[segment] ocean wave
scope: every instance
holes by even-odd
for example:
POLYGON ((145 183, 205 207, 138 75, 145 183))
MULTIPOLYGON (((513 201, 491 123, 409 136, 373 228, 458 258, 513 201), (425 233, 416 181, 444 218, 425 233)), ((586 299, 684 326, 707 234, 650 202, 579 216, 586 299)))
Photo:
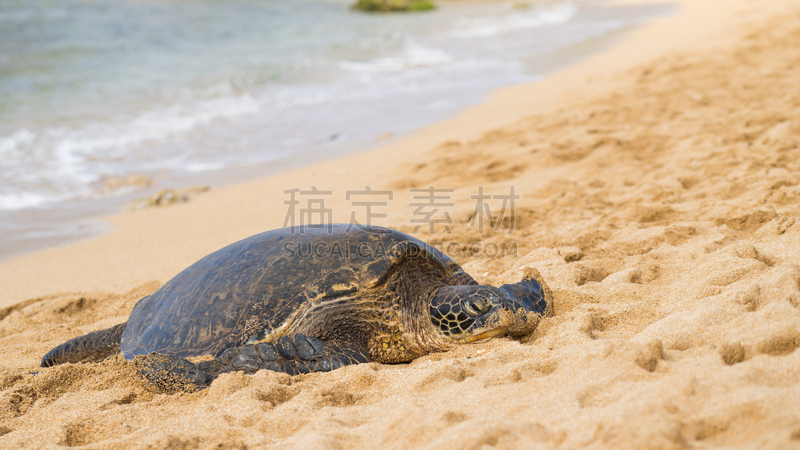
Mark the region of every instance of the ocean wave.
POLYGON ((98 181, 104 175, 123 175, 134 168, 146 166, 156 171, 184 161, 185 155, 178 161, 173 157, 155 154, 153 149, 160 143, 168 142, 216 120, 227 120, 259 112, 262 105, 249 94, 192 101, 142 113, 131 119, 97 123, 78 124, 74 127, 51 127, 35 134, 26 129, 20 129, 0 139, 0 171, 3 181, 0 187, 0 210, 26 209, 53 202, 90 195, 95 191, 88 186, 98 181))
POLYGON ((18 147, 22 142, 31 138, 35 137, 30 130, 23 128, 16 131, 7 137, 0 136, 0 158, 4 158, 18 147))
POLYGON ((396 56, 384 57, 366 61, 352 61, 346 60, 339 62, 339 66, 342 70, 357 72, 381 72, 400 71, 411 68, 434 66, 445 64, 452 62, 453 58, 443 50, 436 48, 426 47, 413 42, 408 42, 404 48, 402 53, 396 56))
POLYGON ((62 199, 56 196, 51 196, 28 192, 12 192, 10 193, 0 194, 0 210, 10 210, 27 209, 41 206, 50 203, 56 202, 62 199))
POLYGON ((331 102, 335 97, 328 95, 306 95, 302 94, 298 95, 291 100, 291 104, 297 106, 310 106, 319 105, 331 102))
POLYGON ((550 25, 556 25, 567 22, 574 17, 577 12, 577 6, 570 4, 561 4, 550 7, 531 8, 527 10, 517 11, 506 15, 494 17, 465 18, 456 21, 454 28, 449 34, 454 37, 467 38, 488 37, 508 32, 550 25))
POLYGON ((223 169, 226 165, 222 160, 218 162, 200 162, 190 163, 186 165, 185 170, 189 172, 201 172, 215 170, 219 170, 223 169))
POLYGON ((185 133, 199 126, 207 124, 218 119, 230 119, 243 115, 257 113, 260 109, 260 105, 249 93, 238 97, 225 97, 201 101, 194 104, 184 105, 174 105, 166 109, 146 112, 128 123, 97 127, 97 132, 91 134, 84 140, 81 136, 81 141, 96 149, 109 149, 134 146, 149 142, 162 140, 185 133))

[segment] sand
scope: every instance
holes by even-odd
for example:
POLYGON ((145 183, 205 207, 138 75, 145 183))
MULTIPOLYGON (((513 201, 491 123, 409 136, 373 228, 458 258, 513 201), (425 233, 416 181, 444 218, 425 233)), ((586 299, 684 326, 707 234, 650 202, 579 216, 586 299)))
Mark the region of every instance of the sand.
POLYGON ((800 268, 800 49, 800 6, 783 0, 764 4, 707 0, 683 3, 681 12, 635 31, 613 48, 537 83, 498 91, 489 102, 390 146, 198 196, 189 203, 110 217, 114 231, 93 240, 25 256, 0 265, 0 447, 89 446, 93 448, 146 447, 392 447, 477 448, 481 447, 648 448, 716 447, 793 448, 800 446, 800 268), (396 192, 382 225, 413 231, 410 187, 452 187, 452 232, 419 233, 421 239, 452 248, 514 244, 518 252, 494 257, 463 252, 455 258, 483 284, 517 282, 526 266, 538 268, 554 292, 555 314, 524 340, 497 339, 423 357, 404 365, 363 364, 325 373, 294 376, 269 372, 224 374, 201 393, 165 394, 152 391, 119 355, 102 362, 38 368, 39 359, 49 348, 71 337, 123 322, 136 302, 198 258, 240 238, 282 225, 286 214, 284 189, 314 185, 331 190, 334 219, 347 221, 351 210, 344 191, 371 186, 396 192), (515 223, 503 222, 496 233, 469 226, 478 185, 494 195, 516 188, 515 223))

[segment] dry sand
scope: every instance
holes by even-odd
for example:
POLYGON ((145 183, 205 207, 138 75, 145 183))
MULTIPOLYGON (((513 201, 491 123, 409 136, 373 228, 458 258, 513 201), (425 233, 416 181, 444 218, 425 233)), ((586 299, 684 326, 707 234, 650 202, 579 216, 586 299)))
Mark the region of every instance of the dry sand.
POLYGON ((684 2, 681 14, 646 27, 616 48, 538 84, 498 92, 492 101, 391 147, 202 195, 188 204, 121 215, 110 219, 116 231, 89 241, 16 259, 0 265, 2 300, 8 306, 0 311, 0 447, 78 445, 97 447, 233 447, 300 446, 319 448, 361 446, 460 448, 484 447, 647 448, 713 447, 800 448, 800 274, 800 6, 786 0, 760 4, 711 1, 684 2), (496 339, 425 357, 405 365, 368 364, 295 377, 264 371, 252 375, 224 374, 204 392, 169 395, 149 391, 120 356, 98 363, 38 368, 39 357, 62 340, 124 321, 136 301, 201 256, 239 238, 282 225, 285 213, 283 189, 313 185, 335 191, 330 204, 338 221, 350 217, 343 191, 365 185, 396 190, 385 225, 411 232, 408 187, 454 187, 453 232, 420 236, 436 244, 518 243, 518 255, 490 258, 462 255, 457 260, 482 283, 516 282, 525 266, 538 267, 555 293, 555 314, 524 340, 496 339), (468 223, 479 184, 491 194, 518 189, 514 233, 480 233, 468 223))

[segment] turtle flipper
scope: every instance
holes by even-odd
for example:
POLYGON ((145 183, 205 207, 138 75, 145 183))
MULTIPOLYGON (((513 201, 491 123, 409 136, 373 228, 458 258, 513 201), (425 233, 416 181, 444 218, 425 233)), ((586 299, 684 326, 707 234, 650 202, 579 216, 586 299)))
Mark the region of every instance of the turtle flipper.
POLYGON ((215 378, 222 373, 236 371, 251 373, 264 369, 285 373, 292 375, 303 373, 329 371, 346 365, 370 362, 365 346, 356 343, 337 341, 326 341, 301 334, 281 337, 276 343, 265 343, 251 344, 225 349, 216 359, 195 363, 170 355, 154 353, 135 357, 136 368, 144 378, 165 391, 202 389, 210 385, 215 378))
POLYGON ((120 351, 120 346, 122 335, 128 322, 105 329, 93 332, 70 340, 54 348, 43 357, 41 363, 41 367, 49 367, 64 363, 75 363, 89 359, 100 360, 120 351))

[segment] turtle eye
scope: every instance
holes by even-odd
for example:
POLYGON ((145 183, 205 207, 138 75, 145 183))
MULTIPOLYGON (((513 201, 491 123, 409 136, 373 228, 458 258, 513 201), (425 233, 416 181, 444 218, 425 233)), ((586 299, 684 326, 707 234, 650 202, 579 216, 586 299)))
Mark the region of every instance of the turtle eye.
POLYGON ((488 310, 490 306, 489 302, 484 301, 480 301, 476 302, 468 299, 463 302, 463 306, 465 311, 469 314, 474 316, 478 316, 484 314, 488 310))

